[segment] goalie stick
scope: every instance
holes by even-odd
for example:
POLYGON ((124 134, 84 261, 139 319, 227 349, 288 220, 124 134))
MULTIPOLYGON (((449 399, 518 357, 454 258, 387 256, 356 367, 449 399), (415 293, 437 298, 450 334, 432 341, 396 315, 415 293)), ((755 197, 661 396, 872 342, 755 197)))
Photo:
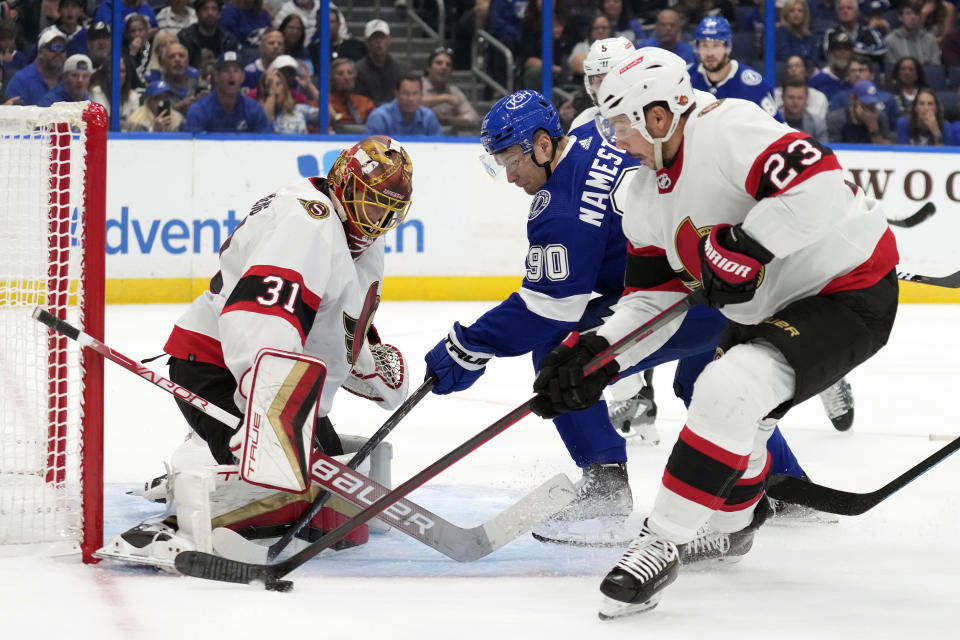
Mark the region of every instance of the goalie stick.
POLYGON ((957 438, 884 486, 872 492, 866 493, 856 493, 835 489, 781 474, 774 475, 770 480, 766 490, 769 497, 830 513, 847 516, 861 515, 886 499, 960 449, 960 438, 957 438))
MULTIPOLYGON (((555 476, 487 523, 468 529, 458 527, 412 502, 406 501, 383 518, 387 523, 457 561, 465 562, 483 557, 512 540, 547 516, 562 508, 574 498, 574 489, 568 478, 561 474, 555 476), (396 518, 397 514, 406 514, 407 518, 396 518)), ((119 353, 38 306, 32 314, 35 319, 138 375, 227 425, 238 428, 242 421, 212 403, 119 353)), ((329 475, 332 467, 338 472, 326 480, 320 477, 318 484, 362 506, 368 505, 367 495, 384 495, 387 490, 335 460, 318 453, 327 465, 321 475, 329 475)), ((426 395, 436 382, 428 379, 416 392, 426 395)), ((404 407, 400 407, 387 423, 393 422, 392 429, 404 415, 397 416, 404 407)), ((407 412, 417 402, 407 399, 407 412)), ((344 533, 348 533, 362 522, 350 526, 344 533)), ((213 559, 223 561, 227 559, 210 555, 213 559)), ((380 439, 387 437, 384 431, 380 439)), ((314 480, 318 474, 311 473, 314 480)))
MULTIPOLYGON (((432 389, 438 381, 435 375, 424 381, 418 389, 414 391, 388 419, 364 444, 349 461, 347 466, 351 469, 356 469, 391 432, 399 423, 432 389)), ((331 497, 330 492, 323 492, 318 495, 310 506, 292 526, 285 532, 281 538, 267 548, 266 560, 274 560, 303 527, 316 516, 331 497)))
MULTIPOLYGON (((246 584, 253 582, 264 582, 267 589, 284 591, 292 588, 292 582, 280 579, 338 541, 357 526, 367 522, 477 448, 504 431, 530 413, 531 398, 436 461, 425 468, 354 516, 291 557, 276 564, 258 564, 235 561, 201 552, 189 551, 181 552, 175 559, 176 568, 184 574, 207 579, 246 584)), ((584 376, 593 373, 627 351, 637 343, 672 321, 703 300, 702 289, 686 296, 596 355, 583 368, 584 376)))
POLYGON ((921 223, 930 217, 937 211, 934 202, 926 202, 918 211, 904 219, 894 219, 886 218, 889 225, 904 228, 911 228, 921 223))

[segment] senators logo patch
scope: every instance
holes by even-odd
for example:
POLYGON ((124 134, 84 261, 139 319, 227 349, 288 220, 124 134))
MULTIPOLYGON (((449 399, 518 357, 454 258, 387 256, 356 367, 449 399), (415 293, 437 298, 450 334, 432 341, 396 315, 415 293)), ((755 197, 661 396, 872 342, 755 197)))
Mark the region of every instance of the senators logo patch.
POLYGON ((685 217, 675 231, 675 250, 684 268, 676 271, 678 276, 686 287, 693 290, 701 286, 701 272, 699 248, 700 239, 710 234, 713 225, 697 228, 692 222, 690 217, 685 217))
POLYGON ((323 201, 311 201, 298 198, 298 200, 305 210, 312 218, 319 219, 323 219, 328 217, 330 213, 329 208, 323 201))
POLYGON ((720 106, 724 102, 725 98, 722 98, 708 105, 699 111, 697 115, 698 118, 706 115, 720 106))

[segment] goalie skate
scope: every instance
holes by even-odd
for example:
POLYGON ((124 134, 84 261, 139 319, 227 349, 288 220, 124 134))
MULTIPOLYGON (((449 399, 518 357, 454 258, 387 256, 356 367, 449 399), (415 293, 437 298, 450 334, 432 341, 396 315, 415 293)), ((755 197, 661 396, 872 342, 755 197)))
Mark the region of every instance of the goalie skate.
POLYGON ((583 546, 625 546, 634 536, 623 526, 633 510, 633 501, 627 474, 626 463, 593 464, 584 468, 582 478, 574 485, 578 496, 569 504, 533 530, 532 537, 542 542, 583 546))
POLYGON ((182 551, 195 550, 196 548, 192 540, 179 534, 175 529, 161 522, 143 523, 115 537, 93 554, 96 558, 155 566, 163 569, 175 571, 174 562, 176 555, 182 551))
POLYGON ((599 613, 600 619, 606 620, 649 611, 658 605, 662 590, 674 581, 678 575, 680 565, 677 547, 671 542, 661 538, 648 529, 645 522, 643 529, 601 584, 600 589, 604 596, 599 613))

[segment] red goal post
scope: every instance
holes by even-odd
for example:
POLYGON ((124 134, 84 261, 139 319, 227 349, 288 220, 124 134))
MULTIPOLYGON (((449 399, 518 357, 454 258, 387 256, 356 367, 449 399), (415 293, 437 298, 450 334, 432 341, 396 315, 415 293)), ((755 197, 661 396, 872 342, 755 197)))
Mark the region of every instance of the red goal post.
POLYGON ((0 379, 0 556, 39 551, 54 554, 81 552, 85 562, 94 562, 93 554, 102 544, 103 498, 103 360, 32 320, 31 311, 39 305, 96 337, 103 338, 105 262, 106 109, 96 103, 82 102, 40 107, 0 106, 0 379))

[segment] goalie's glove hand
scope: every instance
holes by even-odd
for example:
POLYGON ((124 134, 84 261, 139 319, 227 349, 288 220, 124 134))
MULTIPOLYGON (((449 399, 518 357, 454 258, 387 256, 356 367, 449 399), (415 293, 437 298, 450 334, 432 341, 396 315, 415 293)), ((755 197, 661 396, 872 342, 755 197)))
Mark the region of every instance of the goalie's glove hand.
POLYGON ((471 344, 464 335, 464 330, 459 323, 455 322, 446 338, 442 340, 425 355, 426 379, 435 374, 438 380, 433 389, 434 393, 443 395, 469 388, 484 372, 486 364, 494 355, 480 346, 471 344))
POLYGON ((568 412, 588 409, 600 400, 604 388, 618 376, 619 364, 614 360, 587 377, 583 377, 583 366, 610 345, 606 339, 594 333, 581 334, 575 331, 567 336, 562 343, 541 359, 538 374, 533 386, 537 396, 531 405, 532 412, 543 418, 551 419, 568 412))
POLYGON ((711 233, 700 240, 699 249, 701 265, 701 279, 706 301, 709 306, 718 309, 728 304, 737 304, 747 302, 753 298, 763 278, 763 266, 773 259, 774 255, 744 232, 741 225, 718 224, 712 228, 711 233))

